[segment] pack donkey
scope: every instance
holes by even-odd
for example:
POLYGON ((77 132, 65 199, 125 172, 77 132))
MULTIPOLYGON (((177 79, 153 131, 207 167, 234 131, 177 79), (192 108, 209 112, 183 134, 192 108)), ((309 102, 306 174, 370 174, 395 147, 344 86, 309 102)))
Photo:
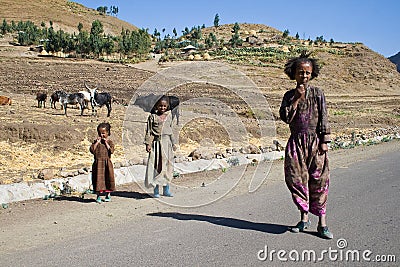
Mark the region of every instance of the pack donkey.
POLYGON ((79 104, 81 113, 80 115, 81 115, 82 117, 85 106, 85 102, 84 95, 81 93, 67 93, 62 91, 58 91, 59 99, 59 101, 63 108, 64 108, 65 114, 67 117, 67 106, 68 104, 73 105, 79 104))
MULTIPOLYGON (((59 102, 61 94, 66 92, 60 90, 56 90, 58 91, 53 92, 50 97, 51 108, 53 109, 57 109, 56 107, 56 103, 59 102)), ((61 106, 61 110, 63 107, 64 106, 61 106)))
POLYGON ((107 117, 109 117, 112 109, 111 102, 112 102, 112 98, 110 94, 108 92, 104 92, 98 93, 97 88, 99 87, 91 88, 84 81, 84 84, 86 88, 90 94, 90 101, 92 108, 92 114, 96 114, 97 112, 95 108, 98 107, 106 106, 108 111, 107 113, 107 117))

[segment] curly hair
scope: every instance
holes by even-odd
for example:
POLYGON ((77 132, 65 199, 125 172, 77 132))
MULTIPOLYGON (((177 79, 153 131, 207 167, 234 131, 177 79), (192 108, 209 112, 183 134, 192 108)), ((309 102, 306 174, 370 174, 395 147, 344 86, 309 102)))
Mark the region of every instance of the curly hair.
POLYGON ((162 101, 166 101, 169 106, 169 97, 166 95, 162 95, 160 99, 159 98, 158 103, 162 101))
POLYGON ((310 81, 314 78, 318 77, 320 69, 317 59, 309 58, 310 54, 302 53, 299 57, 293 58, 287 61, 285 65, 284 72, 291 80, 295 79, 296 70, 298 66, 302 63, 310 63, 312 66, 312 71, 310 81))
POLYGON ((97 127, 97 131, 99 134, 99 130, 103 128, 107 130, 109 137, 111 134, 111 130, 110 132, 111 126, 108 122, 102 122, 104 123, 100 123, 97 127))

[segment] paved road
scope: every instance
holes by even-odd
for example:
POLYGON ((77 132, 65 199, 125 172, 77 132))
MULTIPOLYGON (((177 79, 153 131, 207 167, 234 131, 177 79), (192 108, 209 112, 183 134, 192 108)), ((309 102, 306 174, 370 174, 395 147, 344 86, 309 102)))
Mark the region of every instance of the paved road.
MULTIPOLYGON (((11 251, 0 255, 0 266, 195 266, 274 266, 287 265, 302 266, 309 265, 308 256, 315 252, 315 260, 324 259, 317 266, 366 266, 367 262, 362 257, 368 258, 373 262, 368 266, 398 266, 400 260, 399 221, 400 152, 398 150, 370 157, 366 160, 348 165, 338 164, 332 171, 332 180, 328 205, 328 224, 334 235, 334 240, 322 240, 315 235, 317 217, 311 217, 313 226, 310 232, 295 234, 287 231, 287 227, 297 222, 299 216, 281 179, 269 182, 255 193, 234 196, 204 207, 188 209, 170 208, 164 210, 162 204, 157 210, 139 218, 128 217, 105 232, 75 237, 67 240, 47 243, 27 249, 11 251), (391 261, 390 255, 395 255, 397 263, 377 263, 375 259, 378 254, 391 261), (346 255, 353 260, 358 252, 361 258, 359 262, 346 262, 346 255), (298 254, 300 262, 293 263, 298 254), (306 261, 301 260, 303 254, 307 257, 306 261)), ((128 198, 123 201, 133 201, 128 198)))

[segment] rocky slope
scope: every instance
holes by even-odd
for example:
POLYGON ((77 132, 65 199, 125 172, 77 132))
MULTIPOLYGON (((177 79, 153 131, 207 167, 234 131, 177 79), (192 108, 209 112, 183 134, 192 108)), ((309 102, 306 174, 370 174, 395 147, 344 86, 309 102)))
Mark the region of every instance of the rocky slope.
POLYGON ((397 53, 397 54, 390 57, 388 59, 396 65, 397 67, 398 72, 400 72, 400 52, 397 53))
POLYGON ((80 22, 82 23, 86 31, 90 31, 91 25, 94 20, 100 20, 102 23, 106 34, 119 35, 122 28, 136 31, 137 27, 124 21, 120 20, 116 17, 101 14, 97 11, 72 1, 62 0, 39 0, 35 1, 21 0, 16 1, 12 0, 0 0, 0 4, 2 7, 0 10, 0 20, 6 19, 9 24, 12 21, 16 22, 29 20, 40 26, 42 22, 46 23, 47 27, 49 27, 49 22, 52 20, 55 30, 61 29, 69 33, 78 32, 77 27, 80 22))

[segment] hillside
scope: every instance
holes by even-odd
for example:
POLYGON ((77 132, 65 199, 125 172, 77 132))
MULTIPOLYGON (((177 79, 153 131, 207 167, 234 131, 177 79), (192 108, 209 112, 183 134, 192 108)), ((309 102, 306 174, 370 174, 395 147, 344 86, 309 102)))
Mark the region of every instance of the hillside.
POLYGON ((25 0, 0 0, 0 4, 2 7, 0 10, 0 20, 6 19, 9 24, 13 20, 16 22, 29 20, 40 26, 42 22, 46 23, 47 27, 49 27, 49 21, 52 21, 54 26, 55 30, 61 29, 70 33, 78 31, 77 27, 80 21, 83 25, 85 30, 90 31, 93 20, 99 20, 102 22, 105 34, 119 35, 122 28, 131 30, 135 30, 138 28, 129 23, 121 20, 116 17, 103 15, 95 10, 74 2, 65 0, 37 0, 33 1, 25 0))
POLYGON ((198 46, 206 46, 205 39, 210 33, 214 33, 219 43, 225 43, 221 46, 215 46, 205 49, 199 49, 190 53, 182 53, 181 49, 168 49, 168 55, 163 57, 165 62, 196 60, 216 60, 228 63, 237 68, 258 70, 250 74, 254 80, 261 79, 256 73, 269 76, 270 82, 266 84, 260 84, 261 88, 265 88, 267 94, 275 90, 280 91, 282 84, 293 84, 283 75, 283 66, 287 59, 297 56, 303 50, 311 52, 313 57, 318 58, 323 70, 317 82, 328 94, 337 95, 353 95, 362 96, 366 91, 383 94, 400 94, 400 76, 395 67, 388 59, 370 49, 361 43, 313 42, 308 40, 296 39, 292 37, 282 38, 282 32, 266 25, 256 24, 240 24, 239 36, 243 43, 235 48, 229 47, 229 41, 232 37, 233 24, 225 24, 217 28, 213 27, 202 29, 202 39, 198 42, 198 46))
POLYGON ((398 72, 400 72, 400 52, 397 53, 397 54, 388 58, 390 61, 394 63, 397 67, 398 72))

